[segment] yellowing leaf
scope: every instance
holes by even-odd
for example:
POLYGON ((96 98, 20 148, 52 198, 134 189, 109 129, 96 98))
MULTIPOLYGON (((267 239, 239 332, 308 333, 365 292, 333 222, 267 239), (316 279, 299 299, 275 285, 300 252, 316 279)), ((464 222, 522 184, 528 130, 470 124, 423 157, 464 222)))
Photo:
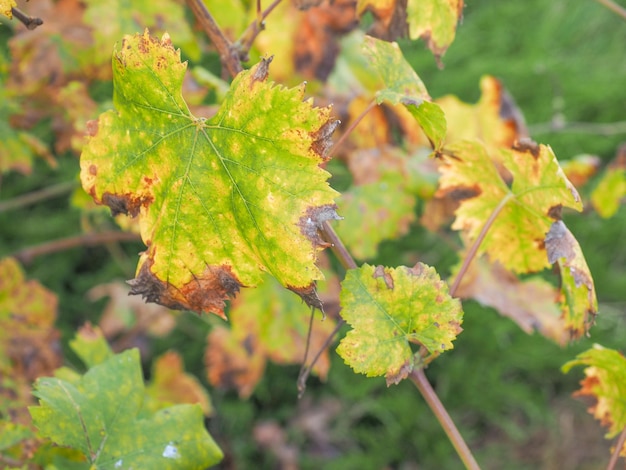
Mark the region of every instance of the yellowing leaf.
POLYGON ((614 160, 610 163, 600 181, 592 193, 591 198, 592 205, 603 218, 610 218, 616 213, 626 194, 626 143, 620 147, 614 160))
POLYGON ((361 259, 371 258, 376 255, 378 246, 381 241, 397 237, 407 233, 411 222, 415 219, 414 209, 416 201, 415 197, 407 192, 402 176, 396 173, 383 176, 378 182, 355 186, 344 192, 337 201, 339 210, 344 218, 335 225, 335 230, 354 256, 361 259))
POLYGON ((465 140, 479 139, 489 148, 511 147, 520 137, 525 137, 526 130, 524 120, 512 98, 507 92, 501 82, 492 76, 483 76, 480 81, 481 96, 477 104, 466 104, 453 95, 444 96, 434 101, 443 109, 447 123, 446 143, 450 144, 458 141, 465 140))
MULTIPOLYGON (((596 403, 587 410, 604 426, 610 428, 605 438, 609 439, 614 437, 626 427, 626 358, 619 352, 596 345, 592 348, 580 354, 573 360, 565 364, 561 369, 566 373, 573 367, 579 365, 586 366, 584 371, 586 378, 581 381, 581 389, 573 395, 577 396, 590 396, 596 399, 596 403)), ((621 454, 626 456, 626 449, 622 449, 621 454)))
POLYGON ((408 0, 407 5, 407 19, 409 26, 409 32, 411 39, 421 38, 425 40, 429 48, 438 60, 442 57, 449 46, 454 41, 456 30, 456 26, 462 15, 464 3, 464 0, 408 0))
POLYGON ((579 188, 586 184, 590 178, 594 176, 598 170, 601 164, 601 160, 598 156, 586 154, 576 155, 573 159, 559 162, 562 168, 567 177, 575 187, 579 188))
POLYGON ((13 0, 0 0, 0 13, 3 13, 2 14, 10 19, 12 19, 12 8, 16 6, 16 2, 13 0))
POLYGON ((342 308, 342 316, 353 329, 342 339, 337 351, 347 364, 357 372, 372 376, 385 376, 388 385, 402 381, 421 361, 420 353, 412 350, 411 343, 423 346, 434 356, 453 347, 452 342, 461 331, 462 313, 460 302, 450 297, 446 283, 441 281, 434 268, 419 263, 412 268, 403 267, 395 268, 376 267, 367 265, 348 271, 342 285, 340 300, 342 308))
POLYGON ((593 324, 597 311, 597 302, 594 284, 593 280, 580 246, 577 241, 562 221, 556 221, 552 225, 545 239, 545 245, 550 263, 558 263, 561 272, 562 294, 561 307, 565 324, 572 338, 579 338, 585 334, 593 324))
MULTIPOLYGON (((269 279, 256 289, 244 291, 234 302, 229 313, 231 328, 216 328, 210 333, 206 353, 208 378, 213 385, 229 388, 236 388, 242 397, 249 397, 261 376, 267 359, 279 364, 301 364, 304 357, 309 328, 310 310, 299 298, 282 288, 274 281, 269 279)), ((314 321, 310 339, 310 355, 318 352, 334 328, 335 322, 328 317, 323 320, 314 321)), ((327 350, 320 357, 313 370, 323 381, 326 377, 330 366, 330 361, 327 350)))
POLYGON ((546 281, 538 277, 522 280, 503 268, 499 263, 490 263, 483 257, 471 263, 470 267, 456 291, 455 295, 461 298, 472 298, 480 303, 494 308, 501 314, 510 318, 524 331, 529 334, 536 330, 543 335, 561 345, 565 344, 569 337, 569 332, 561 316, 561 312, 555 301, 558 295, 556 288, 546 281))
POLYGON ((93 367, 77 381, 68 381, 57 378, 42 378, 37 381, 34 393, 41 405, 30 408, 33 421, 42 436, 49 438, 58 445, 71 447, 80 451, 94 468, 157 468, 162 469, 205 468, 221 461, 222 453, 204 427, 202 410, 196 405, 178 405, 153 413, 144 413, 140 416, 145 393, 138 350, 133 349, 111 357, 100 364, 93 367))
POLYGON ((364 40, 364 51, 370 60, 371 65, 381 77, 387 88, 377 92, 376 97, 378 103, 387 102, 391 104, 403 104, 420 125, 436 151, 442 146, 446 131, 446 120, 441 108, 436 104, 431 102, 427 91, 423 83, 409 64, 404 58, 398 45, 366 36, 364 40))
POLYGON ((579 195, 563 173, 550 147, 533 143, 521 143, 510 150, 504 149, 500 151, 501 161, 512 177, 511 187, 507 185, 497 170, 483 144, 465 141, 446 147, 440 168, 441 176, 438 196, 449 195, 462 202, 456 213, 456 219, 451 228, 465 231, 471 244, 476 239, 488 219, 497 209, 499 213, 488 230, 479 249, 479 253, 487 253, 492 261, 499 261, 505 268, 518 273, 538 271, 549 266, 544 245, 544 239, 553 219, 559 219, 562 206, 582 210, 582 204, 579 195))
POLYGON ((321 306, 314 293, 314 281, 323 277, 315 264, 317 252, 325 246, 316 232, 323 222, 337 217, 333 200, 336 195, 326 181, 329 175, 319 167, 337 123, 330 118, 330 108, 314 108, 310 101, 303 101, 304 87, 286 89, 267 82, 269 60, 264 60, 252 69, 241 73, 236 77, 219 111, 209 120, 192 116, 179 92, 186 68, 166 35, 161 41, 146 34, 126 37, 113 59, 116 110, 100 115, 97 130, 84 149, 81 159, 81 179, 84 187, 97 202, 108 204, 114 214, 122 212, 140 216, 141 235, 148 248, 141 257, 132 292, 171 308, 210 312, 223 316, 224 300, 238 292, 241 286, 254 286, 261 281, 262 273, 269 272, 284 286, 298 293, 312 305, 321 306))

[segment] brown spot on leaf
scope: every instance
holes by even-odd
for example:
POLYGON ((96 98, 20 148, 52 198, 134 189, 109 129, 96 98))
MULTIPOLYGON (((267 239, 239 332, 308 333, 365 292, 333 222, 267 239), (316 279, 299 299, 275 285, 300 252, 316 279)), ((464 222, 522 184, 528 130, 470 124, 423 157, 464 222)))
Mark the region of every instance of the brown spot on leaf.
POLYGON ((267 79, 269 72, 269 66, 273 59, 273 56, 266 58, 262 58, 260 63, 255 68, 251 78, 251 82, 250 87, 256 82, 263 82, 267 79))
POLYGON ((96 135, 98 131, 98 124, 99 124, 98 120, 91 120, 87 121, 86 126, 87 134, 92 137, 96 135))
POLYGON ((110 208, 113 216, 121 214, 129 215, 132 217, 136 217, 139 213, 142 206, 148 207, 153 201, 153 196, 135 197, 131 194, 119 195, 112 194, 107 192, 102 195, 102 202, 110 208))
POLYGON ((130 295, 141 295, 146 301, 160 304, 169 308, 180 310, 189 310, 199 313, 213 313, 225 319, 224 308, 225 300, 234 297, 239 291, 242 285, 232 272, 230 266, 208 266, 200 277, 196 277, 179 289, 168 283, 157 278, 150 269, 153 263, 149 260, 143 264, 137 277, 128 282, 131 286, 130 295))
POLYGON ((548 210, 548 216, 555 220, 561 220, 562 204, 557 204, 559 205, 553 206, 548 210))
POLYGON ((549 262, 554 264, 559 258, 564 258, 568 261, 573 260, 576 255, 575 252, 574 247, 576 243, 574 238, 563 222, 559 220, 553 223, 545 238, 545 244, 549 262))
POLYGON ((384 266, 378 265, 375 269, 372 277, 375 279, 379 278, 383 278, 384 282, 388 289, 393 290, 394 288, 394 282, 392 277, 390 273, 385 271, 384 266))
POLYGON ((535 142, 530 139, 522 138, 517 141, 513 144, 512 148, 517 151, 530 153, 535 159, 539 158, 540 152, 540 146, 535 142))
POLYGON ((298 226, 303 234, 312 242, 315 247, 327 247, 328 243, 321 238, 318 232, 322 227, 323 223, 330 220, 341 220, 341 217, 336 213, 337 206, 334 204, 308 208, 304 216, 301 217, 299 221, 298 226))
POLYGON ((316 308, 324 313, 323 304, 321 300, 317 294, 315 283, 313 283, 306 287, 300 288, 291 286, 287 286, 289 290, 290 290, 302 298, 303 301, 310 307, 316 308))
POLYGON ((480 195, 482 191, 478 185, 475 185, 471 187, 467 186, 461 187, 455 187, 445 192, 445 195, 452 199, 454 201, 461 201, 474 198, 480 195))
POLYGON ((312 150, 322 158, 325 160, 328 151, 332 144, 330 137, 341 122, 338 120, 329 119, 325 124, 320 127, 317 131, 311 134, 313 141, 311 145, 312 150))
POLYGON ((97 169, 96 165, 92 164, 89 167, 89 173, 94 176, 98 175, 97 174, 97 169))
POLYGON ((393 384, 397 384, 401 381, 405 379, 412 371, 414 367, 412 358, 406 360, 400 368, 397 373, 391 374, 386 374, 386 381, 388 387, 393 384))

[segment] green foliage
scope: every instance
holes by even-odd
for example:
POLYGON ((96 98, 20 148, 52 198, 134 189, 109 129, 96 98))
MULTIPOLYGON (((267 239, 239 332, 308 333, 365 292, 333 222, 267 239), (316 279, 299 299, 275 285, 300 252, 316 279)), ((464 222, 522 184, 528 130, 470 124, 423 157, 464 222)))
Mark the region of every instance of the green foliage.
POLYGON ((41 405, 29 408, 34 422, 41 435, 60 445, 74 448, 80 451, 94 468, 108 469, 132 467, 173 469, 178 468, 202 468, 217 463, 223 455, 204 428, 202 411, 198 405, 179 405, 148 415, 142 412, 144 388, 137 350, 130 350, 111 357, 100 364, 92 367, 84 376, 72 381, 55 378, 40 378, 35 385, 34 393, 41 405))
POLYGON ((432 267, 418 263, 414 268, 388 268, 363 265, 359 270, 349 270, 342 284, 341 302, 343 318, 354 328, 342 340, 336 352, 357 372, 372 376, 385 376, 388 384, 401 382, 416 367, 422 366, 420 354, 412 351, 410 343, 423 346, 430 354, 435 356, 452 347, 452 342, 461 331, 462 313, 460 303, 449 296, 447 287, 432 267))

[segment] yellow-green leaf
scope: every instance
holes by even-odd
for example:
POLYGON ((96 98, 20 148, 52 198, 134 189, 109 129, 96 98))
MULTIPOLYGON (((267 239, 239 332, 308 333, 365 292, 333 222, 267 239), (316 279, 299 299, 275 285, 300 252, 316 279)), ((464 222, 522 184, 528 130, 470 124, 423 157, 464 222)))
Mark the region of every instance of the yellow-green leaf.
POLYGON ((84 187, 98 203, 107 204, 114 212, 140 216, 141 235, 148 248, 141 256, 132 292, 172 308, 211 312, 223 315, 224 301, 245 286, 255 286, 268 271, 284 286, 299 294, 311 305, 321 306, 314 292, 314 281, 323 277, 316 265, 316 253, 325 246, 316 232, 323 222, 337 217, 333 200, 337 193, 327 184, 328 173, 320 168, 332 133, 338 123, 330 118, 330 109, 313 107, 311 101, 303 101, 304 86, 287 89, 267 81, 269 61, 265 59, 250 70, 242 72, 236 77, 217 114, 208 120, 191 114, 180 93, 186 66, 166 35, 161 41, 146 34, 127 36, 113 58, 115 110, 100 115, 97 128, 81 155, 81 179, 84 187))
POLYGON ((470 244, 476 239, 487 221, 497 208, 499 213, 488 230, 479 248, 479 253, 487 253, 492 261, 498 261, 506 268, 517 273, 534 272, 550 266, 543 242, 553 221, 560 218, 561 207, 568 207, 582 211, 582 204, 576 190, 563 173, 550 147, 532 143, 521 143, 511 149, 502 149, 499 157, 513 181, 504 180, 483 145, 478 142, 463 141, 446 147, 440 166, 441 177, 438 195, 449 195, 454 199, 462 201, 455 213, 456 219, 451 228, 466 231, 470 244))
POLYGON ((12 19, 12 8, 16 6, 16 2, 13 0, 0 0, 0 13, 9 18, 10 19, 12 19))
POLYGON ((605 426, 609 428, 606 438, 613 438, 626 427, 626 358, 619 352, 596 345, 592 348, 580 354, 573 360, 565 364, 561 369, 566 373, 573 367, 579 365, 586 366, 584 370, 586 377, 581 383, 581 389, 575 393, 575 396, 590 396, 598 400, 588 411, 605 426))
POLYGON ((342 316, 352 328, 342 340, 336 352, 357 372, 372 376, 386 376, 387 384, 398 383, 408 375, 420 361, 419 353, 411 348, 411 344, 423 346, 434 356, 453 347, 452 342, 461 331, 462 311, 459 300, 449 297, 447 284, 440 279, 434 268, 419 263, 412 268, 402 267, 394 268, 376 267, 367 265, 348 271, 342 285, 340 300, 342 308, 342 316))
POLYGON ((591 194, 591 201, 594 208, 602 218, 610 218, 617 212, 624 197, 626 197, 626 168, 614 167, 609 167, 602 176, 598 184, 591 194))
POLYGON ((462 16, 464 3, 464 0, 408 0, 407 7, 407 19, 409 26, 409 34, 412 39, 423 38, 427 43, 429 48, 438 60, 442 57, 449 46, 454 41, 457 24, 462 16))

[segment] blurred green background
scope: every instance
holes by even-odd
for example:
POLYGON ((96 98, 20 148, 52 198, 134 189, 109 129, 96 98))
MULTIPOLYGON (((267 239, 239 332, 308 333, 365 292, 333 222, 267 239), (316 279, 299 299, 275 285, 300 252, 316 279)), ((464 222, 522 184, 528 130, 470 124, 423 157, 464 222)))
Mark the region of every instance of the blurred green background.
MULTIPOLYGON (((593 212, 566 215, 566 222, 582 246, 596 283, 600 306, 598 320, 589 337, 563 349, 536 335, 528 336, 509 320, 472 302, 466 302, 464 328, 453 349, 435 361, 426 373, 484 469, 601 469, 608 463, 610 442, 603 440, 605 430, 584 411, 587 405, 570 397, 582 376, 581 368, 563 376, 559 366, 595 343, 623 350, 626 327, 626 210, 622 207, 616 216, 605 221, 593 212)), ((626 136, 626 22, 593 0, 528 0, 524 1, 467 0, 457 38, 442 60, 446 68, 440 70, 422 42, 402 43, 403 49, 434 98, 450 93, 472 103, 479 98, 479 77, 488 73, 501 79, 522 110, 535 141, 550 144, 561 161, 583 153, 597 154, 607 163, 626 136), (592 123, 583 132, 549 131, 551 121, 592 123), (622 122, 622 132, 610 133, 596 124, 622 122)), ((459 469, 463 466, 429 409, 410 382, 387 388, 383 379, 369 379, 351 372, 334 353, 329 382, 322 384, 311 378, 305 398, 298 402, 296 388, 297 368, 270 366, 252 398, 243 402, 232 392, 210 390, 217 415, 208 421, 209 428, 227 455, 221 469, 276 469, 292 451, 303 469, 459 469), (257 441, 263 430, 285 438, 271 450, 257 441)), ((114 254, 106 247, 76 249, 37 258, 25 268, 29 277, 37 279, 60 296, 60 325, 67 340, 86 321, 97 322, 104 302, 89 302, 84 294, 96 284, 132 277, 140 244, 126 244, 114 254)), ((68 198, 59 196, 19 211, 0 212, 0 257, 22 248, 79 232, 80 215, 77 209, 68 209, 68 198)), ((456 261, 450 251, 434 236, 417 227, 400 240, 384 243, 375 262, 394 265, 403 263, 407 253, 417 254, 444 272, 456 261)), ((172 347, 183 353, 188 370, 205 381, 203 359, 204 338, 213 323, 191 314, 183 314, 174 333, 150 346, 155 355, 172 347)), ((0 190, 3 201, 42 187, 76 179, 77 160, 60 157, 57 171, 38 161, 32 176, 5 175, 0 190)), ((51 141, 45 122, 36 131, 44 140, 51 141)), ((1 44, 6 44, 7 32, 0 30, 1 44)))

